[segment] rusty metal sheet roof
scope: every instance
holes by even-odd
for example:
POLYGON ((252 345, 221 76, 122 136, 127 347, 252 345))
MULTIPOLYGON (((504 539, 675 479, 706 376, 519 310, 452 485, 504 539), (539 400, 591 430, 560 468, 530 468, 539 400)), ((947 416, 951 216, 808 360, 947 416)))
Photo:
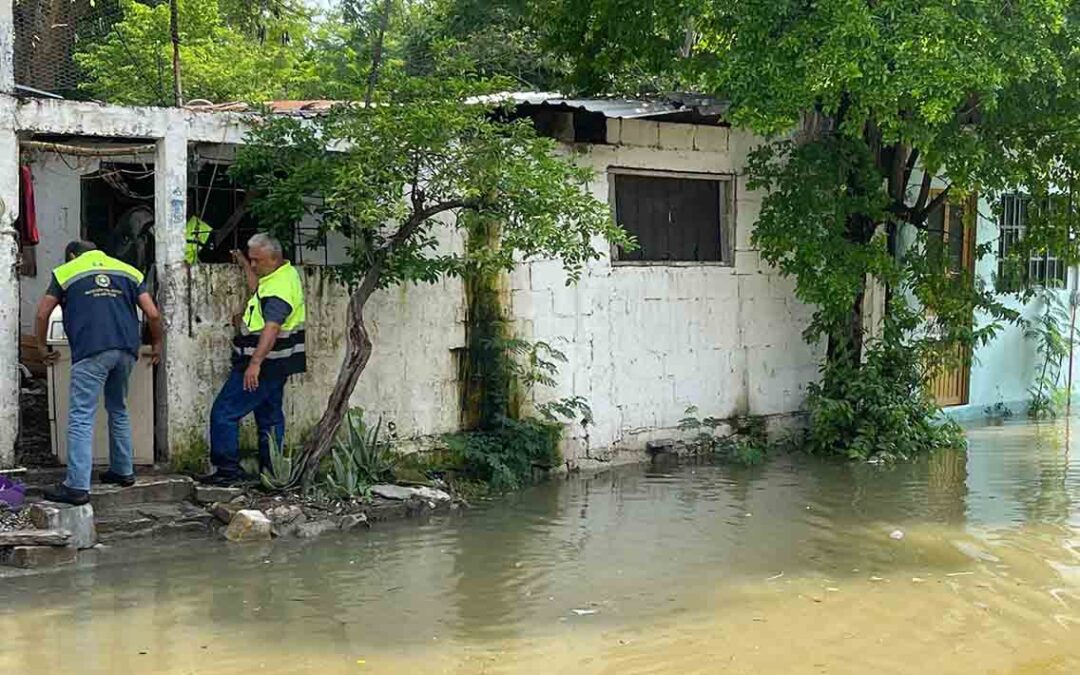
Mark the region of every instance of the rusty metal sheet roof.
MULTIPOLYGON (((537 92, 506 92, 470 98, 470 102, 495 105, 505 103, 571 110, 582 110, 614 118, 640 118, 659 117, 692 111, 705 115, 723 114, 727 109, 726 103, 705 97, 692 95, 677 95, 653 100, 616 98, 567 98, 557 93, 537 92)), ((315 116, 326 113, 334 106, 346 102, 329 100, 280 100, 266 103, 261 106, 254 106, 241 102, 215 104, 207 101, 191 101, 186 107, 192 111, 248 113, 264 108, 275 114, 306 116, 315 116)))

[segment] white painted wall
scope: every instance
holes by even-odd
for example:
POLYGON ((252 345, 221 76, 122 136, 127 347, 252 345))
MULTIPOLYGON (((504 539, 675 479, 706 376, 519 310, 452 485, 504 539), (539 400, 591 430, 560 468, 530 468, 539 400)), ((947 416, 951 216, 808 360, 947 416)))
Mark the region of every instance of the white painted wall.
POLYGON ((31 152, 24 155, 24 163, 30 166, 34 182, 38 228, 41 240, 36 249, 37 273, 35 277, 20 276, 20 327, 23 334, 33 335, 37 303, 49 287, 52 270, 63 263, 64 249, 69 242, 80 237, 81 205, 81 176, 97 171, 100 163, 97 159, 68 156, 62 158, 54 153, 31 152))
POLYGON ((592 458, 607 459, 618 450, 640 451, 647 440, 676 436, 678 423, 688 406, 698 406, 701 416, 774 415, 796 412, 802 408, 808 383, 816 379, 820 352, 804 343, 801 335, 811 311, 793 297, 793 281, 780 278, 752 249, 750 235, 760 209, 761 194, 747 190, 743 174, 747 153, 757 141, 751 134, 715 127, 696 127, 627 120, 609 122, 608 144, 574 148, 575 156, 597 173, 590 187, 597 198, 609 201, 609 167, 733 174, 737 178, 735 213, 736 240, 734 268, 714 264, 612 265, 606 242, 595 242, 604 257, 590 266, 578 285, 568 287, 558 262, 542 261, 522 265, 511 277, 513 314, 524 337, 557 344, 562 339, 569 360, 556 391, 537 392, 540 400, 576 395, 587 398, 597 421, 589 430, 575 429, 566 448, 567 459, 578 462, 592 458))

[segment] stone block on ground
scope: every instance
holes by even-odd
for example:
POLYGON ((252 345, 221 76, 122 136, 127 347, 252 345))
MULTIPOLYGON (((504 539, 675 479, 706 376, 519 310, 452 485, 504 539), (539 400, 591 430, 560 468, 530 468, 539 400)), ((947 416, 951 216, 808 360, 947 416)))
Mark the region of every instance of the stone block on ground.
POLYGON ((14 530, 16 531, 0 532, 0 547, 27 546, 65 546, 69 544, 71 537, 71 532, 64 530, 14 530))
POLYGON ((268 517, 259 510, 244 509, 237 512, 232 519, 225 533, 225 537, 230 541, 236 542, 259 541, 270 541, 272 523, 268 517))
POLYGON ((312 538, 317 537, 329 531, 335 531, 339 529, 337 520, 318 520, 316 521, 300 523, 293 528, 293 534, 299 538, 312 538))
POLYGON ((94 517, 94 507, 90 504, 75 506, 51 502, 38 502, 31 505, 30 510, 30 518, 36 529, 44 530, 65 530, 71 533, 70 543, 78 549, 85 549, 93 547, 97 542, 97 535, 94 517))
POLYGON ((424 487, 410 487, 397 485, 382 484, 373 486, 371 490, 374 495, 387 499, 401 501, 415 498, 438 502, 448 502, 452 499, 448 493, 434 488, 424 487))
POLYGON ((228 502, 244 494, 243 488, 196 485, 194 488, 194 498, 197 503, 204 504, 212 504, 216 502, 228 502))
POLYGON ((301 507, 294 505, 280 505, 268 510, 267 514, 275 526, 282 526, 305 521, 305 515, 301 507))
POLYGON ((350 514, 342 516, 338 519, 338 528, 343 531, 350 531, 362 525, 369 525, 366 514, 362 513, 350 514))
POLYGON ((228 525, 238 511, 243 510, 238 506, 227 503, 214 503, 210 509, 210 513, 222 523, 228 525))
POLYGON ((156 476, 144 478, 138 478, 136 484, 130 487, 95 485, 91 487, 91 503, 99 510, 103 510, 150 503, 177 502, 190 500, 194 491, 194 483, 191 478, 184 476, 156 476))
POLYGON ((27 569, 53 567, 75 563, 77 559, 77 549, 71 545, 66 546, 18 546, 6 549, 0 552, 0 561, 7 565, 27 569))

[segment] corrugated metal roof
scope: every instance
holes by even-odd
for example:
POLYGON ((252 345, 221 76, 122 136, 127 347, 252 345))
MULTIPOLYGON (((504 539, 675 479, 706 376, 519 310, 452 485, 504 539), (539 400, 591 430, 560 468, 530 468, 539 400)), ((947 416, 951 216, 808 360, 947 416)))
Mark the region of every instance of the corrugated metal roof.
MULTIPOLYGON (((505 92, 470 98, 470 102, 489 104, 508 103, 569 110, 582 110, 603 115, 612 118, 638 118, 659 117, 681 113, 694 112, 704 115, 723 115, 727 109, 726 103, 705 97, 688 95, 654 100, 616 98, 566 98, 557 93, 539 92, 505 92)), ((262 105, 273 114, 304 116, 313 116, 327 113, 333 106, 345 102, 326 100, 278 100, 262 105)), ((191 110, 205 112, 225 112, 244 113, 257 111, 260 107, 241 102, 215 104, 205 101, 192 101, 186 107, 191 110)))

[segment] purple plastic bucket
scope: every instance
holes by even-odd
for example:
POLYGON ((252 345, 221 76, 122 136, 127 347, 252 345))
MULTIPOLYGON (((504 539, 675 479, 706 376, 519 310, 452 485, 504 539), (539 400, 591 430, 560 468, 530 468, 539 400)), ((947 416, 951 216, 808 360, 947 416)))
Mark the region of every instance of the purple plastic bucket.
POLYGON ((6 506, 11 509, 18 509, 22 507, 25 495, 25 487, 20 483, 5 476, 0 476, 0 507, 6 506))

